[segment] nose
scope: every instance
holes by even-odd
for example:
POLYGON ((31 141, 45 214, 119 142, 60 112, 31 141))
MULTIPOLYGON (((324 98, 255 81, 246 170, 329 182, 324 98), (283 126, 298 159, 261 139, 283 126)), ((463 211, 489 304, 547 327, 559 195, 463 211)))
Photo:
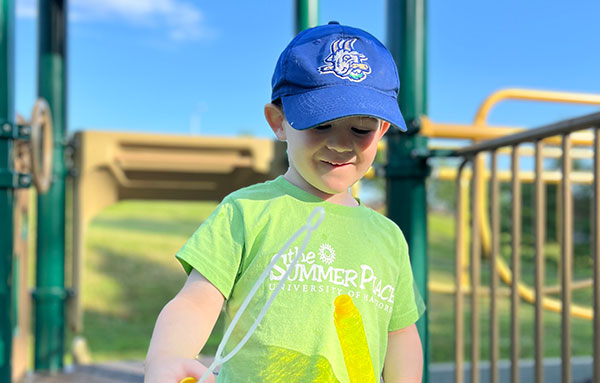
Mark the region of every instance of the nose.
POLYGON ((341 129, 336 129, 329 135, 326 144, 329 149, 340 153, 352 151, 353 147, 352 137, 348 133, 341 129))

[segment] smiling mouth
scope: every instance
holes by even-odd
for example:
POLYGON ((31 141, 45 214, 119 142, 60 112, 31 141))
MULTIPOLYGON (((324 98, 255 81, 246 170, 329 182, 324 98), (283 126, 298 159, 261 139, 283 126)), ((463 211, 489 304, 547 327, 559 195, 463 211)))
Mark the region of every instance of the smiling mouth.
POLYGON ((323 160, 321 161, 331 166, 336 167, 341 167, 352 164, 348 162, 334 162, 323 160))

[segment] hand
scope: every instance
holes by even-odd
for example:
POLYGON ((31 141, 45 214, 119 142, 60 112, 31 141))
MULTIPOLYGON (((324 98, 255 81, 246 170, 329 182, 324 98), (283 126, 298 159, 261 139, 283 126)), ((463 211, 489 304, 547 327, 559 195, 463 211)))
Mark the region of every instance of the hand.
MULTIPOLYGON (((208 369, 207 367, 195 359, 179 358, 170 358, 150 361, 146 359, 144 383, 178 383, 186 377, 193 377, 197 379, 200 379, 208 369)), ((211 374, 204 382, 209 383, 215 383, 216 381, 215 376, 211 374)))

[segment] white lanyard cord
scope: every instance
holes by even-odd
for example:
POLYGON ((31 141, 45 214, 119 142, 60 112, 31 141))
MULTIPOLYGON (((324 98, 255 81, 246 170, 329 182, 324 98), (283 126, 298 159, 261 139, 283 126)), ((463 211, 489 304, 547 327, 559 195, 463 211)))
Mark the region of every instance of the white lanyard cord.
POLYGON ((219 345, 213 362, 198 383, 204 382, 207 377, 211 375, 215 368, 229 360, 243 347, 259 324, 273 301, 290 275, 304 251, 313 231, 317 229, 324 219, 325 212, 322 206, 318 206, 312 211, 305 224, 291 237, 277 254, 273 258, 267 267, 263 272, 245 299, 225 332, 223 337, 219 345), (234 328, 260 286, 277 262, 287 251, 294 242, 305 230, 306 235, 298 252, 284 274, 253 324, 244 337, 229 354, 224 357, 222 355, 225 346, 234 328), (319 215, 314 224, 310 224, 318 213, 319 215))

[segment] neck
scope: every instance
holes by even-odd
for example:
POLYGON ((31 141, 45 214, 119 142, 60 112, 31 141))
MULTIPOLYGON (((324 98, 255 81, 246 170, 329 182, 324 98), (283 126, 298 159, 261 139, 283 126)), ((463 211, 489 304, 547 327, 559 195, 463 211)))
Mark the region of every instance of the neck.
POLYGON ((284 175, 284 177, 287 181, 301 189, 321 199, 334 204, 352 207, 360 206, 358 202, 351 194, 348 190, 341 193, 332 194, 321 191, 309 183, 301 177, 291 167, 284 175))

